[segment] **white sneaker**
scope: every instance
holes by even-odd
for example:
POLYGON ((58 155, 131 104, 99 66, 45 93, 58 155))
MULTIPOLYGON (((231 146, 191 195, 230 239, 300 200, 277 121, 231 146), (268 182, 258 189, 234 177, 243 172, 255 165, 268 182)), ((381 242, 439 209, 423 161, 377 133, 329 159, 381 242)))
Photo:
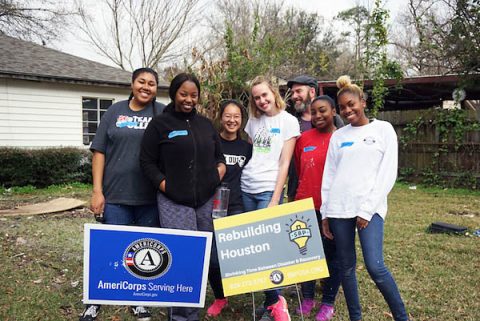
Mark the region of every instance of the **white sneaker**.
POLYGON ((99 313, 100 307, 99 305, 87 305, 85 308, 85 309, 79 319, 79 321, 94 321, 99 313))
POLYGON ((137 317, 137 321, 150 321, 151 319, 151 313, 145 307, 141 306, 135 306, 137 307, 132 307, 132 311, 134 315, 135 316, 137 317))

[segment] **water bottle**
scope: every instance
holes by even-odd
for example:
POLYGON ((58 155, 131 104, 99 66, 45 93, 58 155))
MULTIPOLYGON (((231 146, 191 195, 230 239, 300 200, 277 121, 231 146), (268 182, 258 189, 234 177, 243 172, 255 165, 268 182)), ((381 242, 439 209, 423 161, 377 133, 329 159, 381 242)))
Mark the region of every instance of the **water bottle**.
POLYGON ((212 219, 220 218, 227 216, 229 197, 230 189, 229 189, 227 184, 226 183, 222 183, 216 190, 214 197, 213 204, 212 219))

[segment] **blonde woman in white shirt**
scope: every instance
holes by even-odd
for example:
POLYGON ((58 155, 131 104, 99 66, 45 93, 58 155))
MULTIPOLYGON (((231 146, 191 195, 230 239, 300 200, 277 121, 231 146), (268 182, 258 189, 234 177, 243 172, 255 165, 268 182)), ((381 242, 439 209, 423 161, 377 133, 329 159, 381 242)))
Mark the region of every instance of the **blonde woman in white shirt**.
POLYGON ((348 76, 342 76, 337 81, 338 90, 337 97, 340 114, 350 124, 334 132, 330 141, 323 178, 321 196, 323 201, 321 207, 323 232, 327 238, 335 239, 342 277, 342 284, 351 321, 358 321, 362 319, 360 302, 358 293, 356 273, 355 231, 358 230, 359 237, 366 268, 389 306, 395 320, 400 321, 409 320, 406 310, 395 281, 384 263, 383 254, 383 246, 384 222, 387 211, 387 196, 396 181, 398 157, 398 146, 396 133, 390 123, 375 119, 368 119, 365 114, 366 102, 362 91, 357 85, 353 84, 348 76))
MULTIPOLYGON (((247 165, 243 169, 241 181, 242 198, 246 212, 281 204, 284 196, 283 191, 287 176, 290 162, 294 150, 296 138, 300 135, 299 124, 295 117, 285 111, 285 103, 279 94, 277 89, 266 78, 259 76, 254 79, 251 86, 250 105, 250 116, 245 129, 253 146, 252 157, 247 165)), ((280 295, 278 290, 265 291, 264 313, 261 320, 268 320, 271 316, 276 321, 290 321, 285 299, 280 295)))

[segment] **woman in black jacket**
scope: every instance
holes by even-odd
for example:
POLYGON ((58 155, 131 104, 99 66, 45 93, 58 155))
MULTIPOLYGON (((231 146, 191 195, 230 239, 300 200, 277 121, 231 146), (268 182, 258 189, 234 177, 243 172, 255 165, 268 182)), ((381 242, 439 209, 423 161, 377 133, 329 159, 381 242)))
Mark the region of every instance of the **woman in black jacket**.
MULTIPOLYGON (((140 157, 141 166, 145 174, 159 191, 157 195, 157 202, 159 213, 160 225, 164 228, 205 231, 213 231, 212 211, 213 207, 213 196, 226 171, 225 162, 221 149, 220 139, 210 120, 197 113, 196 107, 200 93, 200 85, 198 80, 194 75, 181 73, 172 80, 169 90, 169 95, 172 101, 165 109, 163 114, 153 119, 150 123, 145 132, 142 143, 140 157)), ((198 308, 177 307, 170 311, 173 320, 198 320, 198 308)))

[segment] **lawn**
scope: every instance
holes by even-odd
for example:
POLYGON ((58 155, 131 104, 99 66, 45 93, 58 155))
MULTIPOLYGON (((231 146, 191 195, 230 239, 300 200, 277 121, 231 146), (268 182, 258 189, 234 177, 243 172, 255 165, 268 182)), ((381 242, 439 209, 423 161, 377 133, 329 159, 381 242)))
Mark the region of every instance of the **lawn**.
MULTIPOLYGON (((480 228, 480 192, 418 188, 414 190, 405 185, 398 184, 390 196, 385 232, 385 260, 396 279, 408 310, 413 320, 455 320, 480 321, 480 237, 425 233, 430 222, 441 221, 466 226, 472 230, 480 228)), ((40 320, 77 320, 82 307, 83 224, 94 222, 93 217, 84 208, 59 214, 41 215, 26 217, 0 217, 1 270, 4 278, 0 284, 0 320, 17 321, 40 320)), ((18 203, 27 203, 59 196, 76 197, 88 200, 89 186, 77 185, 38 190, 30 188, 4 190, 0 189, 0 208, 6 208, 18 203)), ((365 321, 390 320, 388 307, 367 274, 360 258, 358 264, 359 288, 365 321)), ((219 320, 251 320, 252 296, 249 294, 231 297, 229 307, 219 320)), ((124 307, 103 307, 98 320, 135 320, 124 307)), ((341 292, 336 303, 337 313, 333 320, 348 320, 343 294, 341 292)), ((293 320, 301 320, 300 316, 293 316, 294 307, 298 304, 294 287, 285 290, 293 320)), ((156 308, 153 312, 153 321, 167 320, 165 310, 156 308)), ((261 301, 262 294, 258 292, 255 296, 258 305, 261 301)), ((207 305, 213 301, 210 290, 207 296, 207 305)), ((315 320, 311 317, 305 320, 315 320)))

